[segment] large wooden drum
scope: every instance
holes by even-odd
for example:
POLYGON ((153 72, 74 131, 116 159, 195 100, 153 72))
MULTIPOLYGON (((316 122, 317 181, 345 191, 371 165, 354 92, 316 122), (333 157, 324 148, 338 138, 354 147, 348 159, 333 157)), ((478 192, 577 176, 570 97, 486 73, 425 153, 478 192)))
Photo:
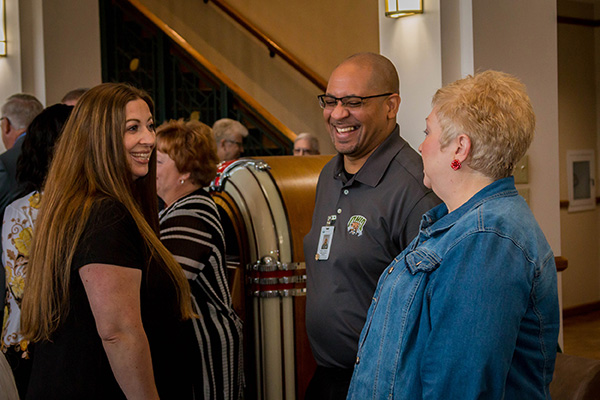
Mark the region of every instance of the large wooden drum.
POLYGON ((241 159, 221 165, 218 175, 210 190, 220 210, 227 241, 227 262, 234 307, 245 323, 245 365, 247 389, 247 398, 270 400, 302 400, 308 383, 316 367, 307 339, 305 327, 305 315, 306 273, 302 243, 311 226, 318 175, 331 156, 308 156, 304 157, 279 156, 257 159, 241 159))

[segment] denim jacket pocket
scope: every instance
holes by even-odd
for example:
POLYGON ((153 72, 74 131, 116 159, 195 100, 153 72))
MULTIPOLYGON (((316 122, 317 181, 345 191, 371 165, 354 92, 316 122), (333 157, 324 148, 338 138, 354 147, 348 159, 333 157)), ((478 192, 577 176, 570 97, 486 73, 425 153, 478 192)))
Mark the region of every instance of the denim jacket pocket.
POLYGON ((438 268, 441 262, 441 258, 434 252, 425 248, 421 248, 417 250, 406 254, 405 259, 406 264, 408 269, 412 275, 414 275, 419 272, 426 272, 424 273, 432 272, 438 268))

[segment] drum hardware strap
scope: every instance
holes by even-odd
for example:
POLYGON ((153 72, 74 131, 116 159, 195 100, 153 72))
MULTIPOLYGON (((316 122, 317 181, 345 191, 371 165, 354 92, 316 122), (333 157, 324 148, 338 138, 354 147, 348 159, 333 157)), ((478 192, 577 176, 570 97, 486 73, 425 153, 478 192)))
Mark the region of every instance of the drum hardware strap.
POLYGON ((264 298, 302 296, 306 294, 306 275, 301 273, 306 269, 305 263, 281 263, 274 256, 264 256, 252 264, 247 265, 248 276, 247 283, 247 287, 250 294, 254 297, 264 298))
POLYGON ((278 278, 274 277, 264 278, 252 278, 251 283, 255 285, 268 285, 285 284, 298 283, 302 283, 306 282, 306 275, 296 275, 292 276, 286 276, 278 278))
POLYGON ((295 288, 293 289, 274 290, 264 291, 256 291, 252 292, 252 297, 266 298, 287 297, 306 296, 306 288, 295 288))
POLYGON ((270 256, 264 256, 253 264, 247 264, 247 270, 251 270, 264 272, 275 271, 287 271, 307 269, 304 262, 286 263, 282 263, 276 260, 270 256))

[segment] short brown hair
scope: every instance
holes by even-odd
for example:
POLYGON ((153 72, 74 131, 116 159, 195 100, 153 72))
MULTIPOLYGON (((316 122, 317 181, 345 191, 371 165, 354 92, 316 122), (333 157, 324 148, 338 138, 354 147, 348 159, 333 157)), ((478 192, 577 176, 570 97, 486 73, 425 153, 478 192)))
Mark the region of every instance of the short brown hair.
POLYGON ((190 173, 190 179, 192 183, 200 185, 204 187, 209 185, 216 175, 218 159, 216 151, 216 146, 212 131, 210 127, 203 123, 198 121, 190 121, 186 122, 182 119, 176 121, 172 120, 164 123, 157 129, 157 149, 162 152, 167 154, 170 158, 174 160, 176 168, 183 173, 190 173))
POLYGON ((431 101, 442 130, 440 143, 443 148, 461 134, 466 134, 471 139, 471 152, 467 160, 469 167, 495 180, 510 176, 516 163, 524 156, 533 139, 535 127, 535 115, 524 85, 515 77, 506 73, 489 70, 456 81, 438 90, 431 101))

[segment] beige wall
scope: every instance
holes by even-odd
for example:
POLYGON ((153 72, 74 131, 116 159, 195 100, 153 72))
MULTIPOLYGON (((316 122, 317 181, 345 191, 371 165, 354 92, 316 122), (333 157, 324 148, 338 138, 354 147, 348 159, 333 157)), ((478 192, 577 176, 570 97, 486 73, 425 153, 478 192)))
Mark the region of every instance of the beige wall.
POLYGON ((43 28, 44 42, 43 52, 44 60, 44 82, 46 105, 58 103, 68 91, 82 87, 91 87, 101 83, 102 78, 101 73, 100 33, 99 20, 99 6, 97 0, 43 0, 43 6, 44 30, 43 28))
MULTIPOLYGON (((143 4, 174 29, 206 58, 295 133, 312 132, 319 137, 322 153, 333 153, 333 147, 323 124, 321 111, 315 97, 322 92, 278 57, 271 58, 265 46, 242 30, 212 4, 194 0, 142 0, 143 4)), ((327 2, 319 2, 315 0, 292 0, 284 2, 272 0, 264 0, 259 2, 235 1, 230 3, 248 16, 259 28, 272 35, 276 41, 296 55, 301 61, 315 69, 326 79, 335 65, 349 54, 358 51, 378 51, 378 35, 376 15, 376 4, 357 0, 346 2, 342 11, 327 2)))
POLYGON ((67 91, 78 87, 95 85, 101 83, 100 38, 98 0, 33 0, 31 1, 7 1, 7 29, 8 51, 7 57, 0 58, 0 102, 11 94, 22 91, 33 94, 46 106, 58 102, 67 91))
POLYGON ((380 43, 381 53, 389 58, 394 62, 400 76, 401 86, 401 104, 397 119, 401 130, 401 134, 413 148, 417 149, 424 138, 425 119, 431 110, 430 105, 432 96, 442 83, 442 62, 440 0, 431 0, 425 3, 425 14, 396 19, 384 18, 385 0, 379 0, 380 13, 380 43))
MULTIPOLYGON (((4 102, 5 99, 11 95, 22 91, 21 78, 21 45, 19 15, 19 1, 5 2, 6 18, 7 55, 6 57, 0 57, 0 102, 4 102)), ((2 142, 0 139, 0 153, 6 151, 2 142)))
MULTIPOLYGON (((597 91, 596 84, 598 73, 596 57, 598 45, 595 38, 598 33, 598 28, 562 23, 558 25, 559 109, 559 136, 560 198, 568 201, 566 154, 568 150, 596 149, 598 141, 597 106, 597 91)), ((565 209, 560 210, 563 256, 567 258, 569 263, 568 269, 563 273, 563 299, 565 308, 600 301, 600 262, 598 226, 600 218, 600 210, 570 213, 565 209)), ((594 5, 567 1, 558 1, 559 16, 594 19, 594 5)))
POLYGON ((535 137, 529 150, 529 176, 530 206, 556 256, 561 255, 561 239, 559 206, 558 127, 557 39, 556 4, 547 0, 530 0, 526 2, 519 0, 473 0, 473 29, 474 71, 489 69, 495 69, 516 75, 526 85, 536 116, 536 130, 535 137))

